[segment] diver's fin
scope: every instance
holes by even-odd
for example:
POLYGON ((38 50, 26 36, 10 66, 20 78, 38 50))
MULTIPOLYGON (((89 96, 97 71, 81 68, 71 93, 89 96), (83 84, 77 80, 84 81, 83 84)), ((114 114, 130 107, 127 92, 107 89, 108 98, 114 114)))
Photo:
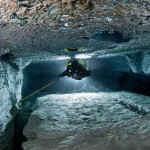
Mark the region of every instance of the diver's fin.
POLYGON ((66 62, 66 66, 68 66, 68 59, 66 62))
POLYGON ((78 51, 78 48, 65 48, 65 51, 68 52, 73 52, 78 51))
POLYGON ((84 47, 80 47, 78 48, 65 48, 65 51, 68 52, 76 52, 84 50, 84 47))
POLYGON ((65 48, 65 51, 68 52, 69 52, 68 48, 65 48))
POLYGON ((81 47, 77 48, 77 51, 80 51, 84 50, 84 47, 81 47))

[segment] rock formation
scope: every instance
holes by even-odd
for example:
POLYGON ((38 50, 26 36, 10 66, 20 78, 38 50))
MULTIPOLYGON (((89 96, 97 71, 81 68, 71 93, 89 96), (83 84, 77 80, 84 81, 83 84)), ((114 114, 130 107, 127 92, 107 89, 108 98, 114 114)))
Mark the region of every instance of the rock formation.
MULTIPOLYGON (((71 59, 73 57, 81 59, 87 59, 91 58, 104 59, 108 57, 113 58, 119 56, 123 57, 126 61, 130 71, 137 75, 143 75, 149 78, 150 72, 150 5, 149 0, 0 0, 0 93, 0 150, 12 150, 14 131, 14 121, 15 117, 10 114, 12 107, 25 95, 22 90, 25 78, 24 71, 27 66, 34 62, 51 61, 59 61, 71 59), (67 53, 64 49, 67 48, 81 48, 82 51, 75 53, 67 53), (116 42, 111 38, 116 38, 115 33, 118 33, 122 39, 130 39, 127 41, 121 41, 117 35, 117 39, 122 42, 116 42), (102 34, 106 31, 107 34, 102 34)), ((150 149, 148 131, 149 133, 149 97, 126 92, 122 92, 111 93, 107 91, 109 95, 98 93, 89 99, 82 95, 81 100, 81 105, 78 98, 73 98, 73 102, 66 102, 67 96, 63 99, 61 94, 38 98, 32 109, 33 111, 25 128, 24 133, 28 141, 23 144, 24 150, 36 148, 42 150, 49 149, 53 150, 66 149, 83 149, 95 150, 99 148, 99 143, 103 145, 102 149, 109 149, 114 146, 114 149, 150 149), (85 130, 92 128, 100 133, 82 133, 85 130), (86 106, 85 99, 90 101, 91 107, 82 107, 86 106), (114 126, 110 126, 111 132, 104 128, 112 123, 114 126), (97 100, 97 96, 100 96, 105 101, 97 100), (59 116, 60 108, 62 112, 63 116, 59 116), (112 111, 112 120, 108 117, 112 111), (82 128, 80 136, 79 134, 80 126, 82 128), (103 135, 106 135, 108 143, 103 135), (104 108, 107 113, 102 112, 104 108), (99 113, 104 116, 99 117, 99 113), (146 114, 144 119, 142 114, 146 114), (51 109, 54 110, 51 115, 51 109), (87 115, 89 110, 90 116, 87 115), (58 99, 58 103, 54 102, 58 99), (117 114, 117 118, 113 117, 117 114), (128 138, 129 134, 132 137, 128 138), (121 139, 120 143, 117 142, 121 139), (103 126, 100 126, 101 122, 103 126)), ((100 88, 91 87, 91 90, 87 85, 83 87, 82 92, 89 91, 97 92, 100 88)), ((121 62, 116 62, 122 66, 121 62)), ((125 71, 123 67, 121 71, 125 71)))
POLYGON ((95 149, 93 150, 106 149, 110 150, 115 149, 121 150, 128 149, 150 149, 149 140, 150 136, 146 133, 150 130, 148 121, 149 117, 148 116, 144 118, 138 116, 134 108, 131 112, 123 106, 120 102, 123 101, 129 105, 139 106, 141 110, 149 112, 150 111, 149 107, 143 105, 142 103, 149 103, 149 97, 141 97, 135 94, 131 94, 124 92, 116 92, 112 93, 110 92, 108 93, 84 93, 56 95, 52 95, 38 98, 36 105, 27 125, 24 130, 24 133, 29 140, 22 145, 25 150, 32 149, 38 149, 45 150, 43 149, 60 150, 62 149, 69 150, 73 149, 76 150, 82 149, 83 150, 89 149, 87 150, 95 149))

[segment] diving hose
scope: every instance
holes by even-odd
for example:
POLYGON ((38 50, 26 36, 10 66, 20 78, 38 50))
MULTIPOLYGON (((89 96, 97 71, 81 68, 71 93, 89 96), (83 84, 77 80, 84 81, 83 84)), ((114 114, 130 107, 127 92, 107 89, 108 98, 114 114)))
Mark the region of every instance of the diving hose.
POLYGON ((21 103, 25 100, 29 98, 42 90, 48 87, 57 81, 58 80, 55 80, 51 82, 45 86, 34 92, 27 96, 28 97, 23 98, 14 105, 17 107, 17 109, 21 109, 21 103))

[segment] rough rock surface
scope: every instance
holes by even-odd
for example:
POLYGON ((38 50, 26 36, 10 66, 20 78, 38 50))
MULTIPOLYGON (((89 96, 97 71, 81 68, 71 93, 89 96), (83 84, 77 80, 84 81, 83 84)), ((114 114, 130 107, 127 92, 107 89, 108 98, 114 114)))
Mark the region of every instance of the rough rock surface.
POLYGON ((128 54, 125 56, 132 71, 138 73, 136 72, 140 73, 142 72, 146 74, 150 74, 150 57, 148 52, 147 54, 144 52, 140 52, 133 54, 129 54, 128 56, 128 54))
POLYGON ((85 59, 86 58, 97 57, 99 58, 104 57, 121 55, 125 55, 131 67, 134 72, 138 72, 142 71, 149 74, 149 57, 150 49, 149 51, 150 43, 149 33, 144 33, 137 35, 133 35, 133 39, 128 42, 118 43, 107 41, 101 41, 92 39, 88 40, 81 38, 83 35, 87 36, 91 36, 96 33, 92 31, 87 32, 83 29, 77 30, 70 29, 58 30, 52 30, 47 26, 27 26, 23 27, 9 26, 10 25, 2 27, 0 31, 0 55, 9 52, 13 54, 17 59, 15 60, 17 64, 23 68, 27 65, 32 61, 53 60, 65 59, 69 59, 73 57, 85 59), (77 48, 82 47, 84 50, 76 53, 69 53, 64 50, 66 47, 73 48, 77 48))
POLYGON ((12 146, 12 140, 14 132, 14 125, 12 116, 10 115, 10 111, 12 107, 16 102, 16 101, 20 99, 21 95, 22 81, 22 72, 21 70, 19 71, 14 70, 9 64, 7 60, 5 62, 4 60, 0 62, 0 83, 1 81, 0 88, 0 93, 1 97, 0 104, 0 149, 2 150, 6 149, 7 150, 11 150, 12 146))
POLYGON ((55 95, 51 95, 38 98, 32 114, 31 115, 28 123, 24 130, 24 134, 29 140, 23 144, 24 150, 31 150, 35 149, 40 150, 107 150, 129 150, 134 149, 143 150, 149 150, 150 146, 149 142, 150 138, 149 132, 150 132, 149 122, 150 116, 150 101, 149 97, 139 95, 130 93, 122 92, 113 92, 105 93, 83 93, 55 95), (144 114, 141 112, 147 112, 144 114))
POLYGON ((51 26, 56 28, 65 27, 78 28, 80 27, 91 28, 91 26, 96 27, 102 26, 103 27, 107 27, 113 29, 122 30, 122 29, 135 32, 139 30, 147 30, 149 27, 149 14, 150 8, 149 1, 145 0, 141 1, 137 0, 132 1, 132 0, 123 1, 113 0, 107 0, 103 1, 95 0, 43 0, 45 1, 39 0, 22 1, 18 0, 14 1, 15 0, 4 0, 6 1, 0 0, 0 23, 10 23, 17 24, 20 26, 28 24, 47 24, 51 26))
POLYGON ((43 1, 39 0, 25 1, 1 0, 0 3, 0 29, 0 55, 7 52, 13 53, 18 59, 23 59, 17 62, 21 62, 25 67, 30 61, 34 60, 38 61, 48 59, 46 60, 59 59, 68 59, 75 55, 73 54, 67 53, 63 50, 68 47, 71 48, 83 47, 84 51, 79 52, 76 56, 78 58, 82 58, 99 57, 129 54, 132 55, 127 55, 131 68, 134 72, 138 72, 142 71, 146 73, 150 73, 148 68, 150 40, 149 23, 150 23, 149 14, 150 8, 148 0, 140 1, 136 0, 132 1, 130 0, 124 1, 108 0, 104 1, 92 0, 52 0, 47 0, 43 1), (81 37, 84 36, 91 37, 94 33, 99 33, 105 29, 111 33, 114 31, 119 31, 125 36, 129 35, 134 38, 129 42, 121 43, 117 44, 109 41, 99 41, 91 39, 87 40, 81 37), (140 53, 141 56, 135 55, 135 53, 140 53), (36 56, 38 52, 39 56, 36 56))
MULTIPOLYGON (((15 71, 10 65, 6 63, 4 64, 6 68, 0 63, 0 79, 1 83, 0 88, 0 93, 1 97, 0 104, 0 149, 9 148, 13 132, 13 123, 11 122, 12 118, 9 112, 14 103, 21 98, 21 91, 23 80, 22 69, 34 61, 56 60, 63 59, 70 59, 71 57, 82 58, 84 59, 94 57, 98 57, 98 58, 111 56, 124 55, 128 61, 130 67, 133 72, 143 72, 150 75, 150 62, 149 58, 150 52, 150 9, 149 0, 66 0, 0 0, 0 56, 9 53, 13 54, 16 59, 12 63, 19 65, 19 70, 15 71), (129 42, 121 43, 117 44, 109 41, 97 41, 93 39, 88 40, 81 37, 83 36, 88 37, 105 30, 111 33, 118 31, 124 36, 131 36, 134 38, 129 42), (65 52, 64 49, 68 47, 71 48, 77 48, 82 47, 83 51, 74 54, 65 52)), ((129 113, 134 119, 133 121, 129 115, 128 116, 127 120, 122 123, 112 117, 119 124, 110 127, 111 131, 101 130, 95 121, 94 129, 102 132, 96 133, 87 133, 77 132, 75 135, 75 129, 71 132, 67 130, 59 132, 54 131, 45 133, 46 130, 42 128, 46 140, 41 140, 38 136, 38 132, 30 136, 27 132, 27 128, 25 131, 29 139, 32 139, 33 148, 37 143, 37 142, 46 143, 44 148, 54 147, 54 149, 63 149, 67 148, 72 150, 72 146, 76 149, 88 149, 86 144, 93 143, 93 145, 89 145, 89 149, 97 149, 98 142, 103 145, 102 149, 108 149, 113 145, 118 148, 122 144, 124 149, 131 149, 135 145, 140 149, 150 149, 148 141, 150 136, 146 133, 150 131, 148 125, 149 115, 140 118, 137 113, 142 112, 142 110, 138 110, 134 113, 122 107, 135 110, 135 107, 129 107, 127 102, 121 101, 121 107, 113 107, 113 114, 117 109, 116 114, 121 108, 122 113, 116 116, 122 115, 125 116, 129 113), (104 144, 106 141, 104 135, 108 135, 110 143, 104 144), (51 138, 52 142, 48 146, 47 133, 51 138), (97 136, 98 140, 95 137, 93 141, 93 136, 97 136), (134 125, 131 128, 132 120, 134 125), (146 125, 142 124, 142 120, 146 125), (120 140, 119 136, 121 134, 121 140, 120 140), (127 136, 131 134, 131 138, 127 136), (59 139, 55 140, 56 136, 59 139), (78 146, 73 146, 78 143, 78 146), (123 137, 122 132, 125 133, 123 137), (102 136, 101 140, 98 139, 102 136), (119 145, 117 141, 120 141, 119 145), (139 143, 142 143, 140 147, 139 143), (85 135, 89 138, 84 137, 85 135)), ((85 117, 82 121, 82 118, 77 119, 77 122, 73 122, 74 127, 78 127, 77 125, 78 121, 86 128, 88 132, 90 132, 85 122, 91 120, 85 117)), ((30 117, 38 122, 43 123, 37 114, 30 117)), ((31 140, 24 144, 24 148, 30 147, 31 140)), ((111 101, 110 105, 116 103, 109 97, 104 99, 111 101)), ((109 111, 104 114, 109 116, 110 109, 108 108, 109 111)), ((54 101, 54 106, 60 106, 58 102, 56 105, 54 101)), ((107 110, 107 106, 105 104, 103 108, 107 110)), ((68 110, 75 110, 75 108, 68 108, 68 110)), ((70 128, 72 129, 72 125, 66 124, 70 128)), ((53 99, 60 101, 59 97, 53 99)), ((37 109, 33 114, 39 111, 41 109, 37 109)), ((54 125, 49 125, 48 130, 54 125)), ((43 107, 45 103, 40 102, 43 107)), ((139 100, 143 99, 142 97, 138 97, 139 100)), ((65 108, 68 105, 63 103, 65 108)), ((92 112, 92 107, 88 110, 92 112)), ((110 117, 107 122, 111 122, 110 117)), ((32 121, 30 118, 29 126, 32 121)), ((49 120, 54 122, 58 120, 49 120)), ((62 126, 59 127, 56 125, 60 130, 62 126)), ((48 112, 44 108, 43 111, 48 112)), ((81 101, 85 99, 84 96, 81 101)), ((97 118, 99 116, 93 116, 97 118)))
POLYGON ((13 126, 12 117, 9 112, 10 112, 10 111, 12 107, 11 101, 10 98, 9 93, 6 88, 1 88, 0 91, 1 98, 0 105, 0 146, 1 150, 8 148, 8 150, 11 150, 11 144, 13 143, 11 143, 13 135, 13 126))
POLYGON ((12 117, 9 112, 10 112, 10 111, 12 107, 12 105, 9 90, 8 92, 8 88, 5 82, 5 72, 3 67, 1 63, 0 64, 0 83, 1 81, 0 90, 1 99, 0 102, 0 148, 2 149, 9 148, 10 145, 8 144, 12 144, 10 142, 13 136, 13 123, 11 122, 12 118, 12 117))

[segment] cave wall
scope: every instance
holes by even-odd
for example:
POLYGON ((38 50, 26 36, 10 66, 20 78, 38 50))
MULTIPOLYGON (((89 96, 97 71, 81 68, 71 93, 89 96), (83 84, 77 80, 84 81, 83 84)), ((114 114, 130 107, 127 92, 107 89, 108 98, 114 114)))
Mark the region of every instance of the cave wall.
POLYGON ((131 69, 134 73, 139 73, 150 74, 150 53, 145 52, 143 51, 144 52, 140 52, 133 54, 129 54, 125 56, 131 69))
POLYGON ((11 150, 12 148, 12 140, 14 133, 14 125, 13 118, 10 113, 11 110, 13 105, 21 98, 22 79, 22 71, 20 70, 17 71, 12 68, 8 63, 4 61, 0 61, 0 83, 1 81, 0 88, 0 94, 1 98, 0 103, 0 149, 2 150, 6 149, 7 150, 11 150))
POLYGON ((6 148, 9 144, 11 137, 12 139, 13 133, 13 124, 9 123, 11 122, 12 118, 11 114, 10 116, 10 111, 12 107, 11 99, 10 96, 9 92, 7 88, 8 88, 5 82, 5 75, 3 67, 1 63, 0 64, 1 74, 0 81, 1 79, 0 90, 1 99, 0 102, 0 145, 1 149, 2 149, 6 148), (6 131, 7 130, 7 126, 10 126, 7 124, 10 124, 11 130, 10 132, 10 130, 6 131))

